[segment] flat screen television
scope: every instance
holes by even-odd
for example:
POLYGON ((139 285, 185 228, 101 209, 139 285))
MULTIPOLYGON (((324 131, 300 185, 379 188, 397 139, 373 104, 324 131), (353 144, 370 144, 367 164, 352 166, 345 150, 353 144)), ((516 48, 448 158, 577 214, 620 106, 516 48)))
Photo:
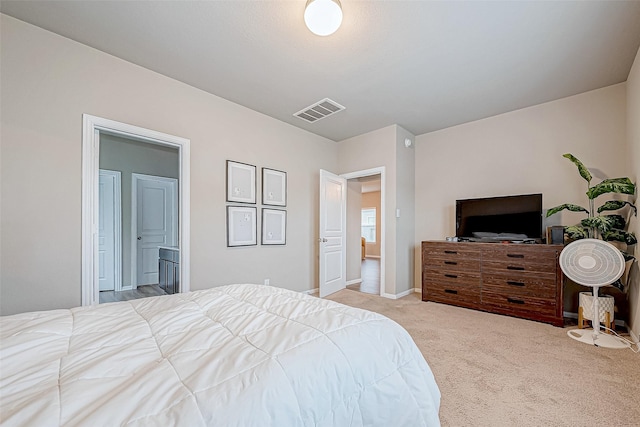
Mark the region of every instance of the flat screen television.
POLYGON ((529 194, 522 195, 456 200, 456 237, 473 241, 542 241, 542 194, 529 194))

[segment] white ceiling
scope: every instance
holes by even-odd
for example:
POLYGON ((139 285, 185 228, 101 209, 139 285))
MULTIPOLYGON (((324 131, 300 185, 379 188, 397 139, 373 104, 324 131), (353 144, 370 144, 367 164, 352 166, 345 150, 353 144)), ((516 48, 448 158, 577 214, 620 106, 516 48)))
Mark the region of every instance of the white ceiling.
POLYGON ((303 24, 303 11, 306 0, 284 1, 19 1, 1 0, 1 12, 75 40, 317 134, 338 141, 396 123, 417 135, 625 81, 640 45, 640 1, 364 1, 342 0, 344 18, 342 27, 332 36, 318 37, 309 32, 303 24), (346 110, 310 125, 292 114, 326 97, 346 106, 346 110))

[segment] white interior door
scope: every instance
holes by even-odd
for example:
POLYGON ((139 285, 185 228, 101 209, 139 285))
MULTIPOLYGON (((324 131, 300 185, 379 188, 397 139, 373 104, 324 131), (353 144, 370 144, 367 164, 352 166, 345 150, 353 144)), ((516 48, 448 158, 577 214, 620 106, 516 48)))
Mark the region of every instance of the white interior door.
POLYGON ((137 286, 152 284, 158 284, 158 268, 159 246, 177 246, 178 214, 178 200, 177 189, 178 183, 176 179, 137 174, 132 175, 132 228, 134 228, 132 235, 135 240, 134 262, 132 266, 133 284, 137 286))
POLYGON ((104 170, 100 169, 99 174, 98 228, 98 278, 100 291, 112 291, 121 289, 121 205, 121 173, 117 171, 104 170))
POLYGON ((339 176, 320 169, 320 210, 319 217, 320 223, 319 238, 320 242, 319 257, 319 296, 324 297, 346 287, 346 180, 339 176))

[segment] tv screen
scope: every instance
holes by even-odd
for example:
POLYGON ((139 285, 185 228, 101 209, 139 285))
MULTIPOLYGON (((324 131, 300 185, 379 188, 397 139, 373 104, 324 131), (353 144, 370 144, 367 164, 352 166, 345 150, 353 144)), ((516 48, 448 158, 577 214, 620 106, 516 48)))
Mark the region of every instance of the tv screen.
POLYGON ((456 201, 456 237, 465 238, 476 241, 513 241, 534 239, 539 242, 542 238, 542 194, 522 195, 459 200, 456 201))

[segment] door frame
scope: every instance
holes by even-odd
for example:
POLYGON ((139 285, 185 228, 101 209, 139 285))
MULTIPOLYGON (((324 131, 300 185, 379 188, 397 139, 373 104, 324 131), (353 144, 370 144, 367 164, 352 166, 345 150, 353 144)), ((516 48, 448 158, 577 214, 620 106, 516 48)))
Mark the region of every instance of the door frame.
POLYGON ((179 232, 178 245, 180 249, 180 279, 182 292, 188 292, 190 288, 190 140, 180 137, 128 124, 83 113, 82 162, 81 265, 81 302, 83 306, 99 304, 98 257, 97 245, 99 162, 100 132, 137 140, 153 144, 177 148, 179 155, 179 187, 178 216, 179 232))
POLYGON ((121 188, 121 172, 105 169, 99 169, 99 174, 114 177, 115 181, 114 199, 113 203, 114 215, 114 276, 114 291, 122 291, 122 244, 121 240, 122 232, 122 227, 121 188))
POLYGON ((386 257, 386 248, 385 244, 386 240, 386 168, 382 166, 374 168, 358 171, 343 174, 339 175, 347 180, 375 175, 380 175, 381 183, 380 226, 380 231, 381 235, 380 240, 380 296, 395 299, 395 295, 389 294, 386 293, 385 279, 386 271, 385 265, 386 257))
MULTIPOLYGON (((174 194, 179 201, 178 188, 179 181, 177 179, 137 173, 132 173, 132 184, 131 193, 132 197, 131 202, 131 251, 131 289, 137 289, 137 283, 137 218, 137 184, 140 179, 172 183, 174 194)), ((173 214, 176 222, 179 222, 178 206, 174 204, 173 209, 174 210, 173 214)), ((174 226, 173 231, 172 242, 177 243, 178 228, 174 226)))

